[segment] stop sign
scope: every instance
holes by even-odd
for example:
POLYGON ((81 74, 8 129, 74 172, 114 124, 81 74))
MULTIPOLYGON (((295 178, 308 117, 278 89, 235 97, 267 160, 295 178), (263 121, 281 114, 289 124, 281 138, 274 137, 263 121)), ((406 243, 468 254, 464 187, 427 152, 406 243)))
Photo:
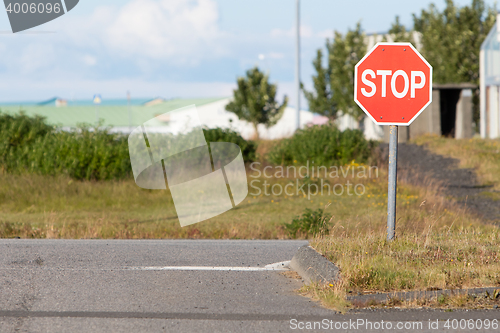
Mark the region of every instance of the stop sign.
POLYGON ((410 125, 416 118, 432 101, 432 67, 410 43, 377 43, 355 67, 354 100, 374 122, 380 125, 410 125))

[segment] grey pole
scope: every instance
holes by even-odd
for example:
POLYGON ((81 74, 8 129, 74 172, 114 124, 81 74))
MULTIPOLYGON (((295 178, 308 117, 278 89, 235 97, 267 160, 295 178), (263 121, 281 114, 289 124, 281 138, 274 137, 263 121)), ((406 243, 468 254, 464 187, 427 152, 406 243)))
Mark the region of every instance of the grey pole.
POLYGON ((296 101, 296 120, 295 129, 300 129, 300 0, 296 0, 296 66, 295 70, 296 84, 296 94, 297 92, 296 101))
POLYGON ((389 152, 389 165, 388 188, 388 204, 387 227, 387 240, 390 241, 394 239, 395 235, 396 211, 397 178, 397 162, 398 140, 398 126, 394 125, 390 125, 389 152))

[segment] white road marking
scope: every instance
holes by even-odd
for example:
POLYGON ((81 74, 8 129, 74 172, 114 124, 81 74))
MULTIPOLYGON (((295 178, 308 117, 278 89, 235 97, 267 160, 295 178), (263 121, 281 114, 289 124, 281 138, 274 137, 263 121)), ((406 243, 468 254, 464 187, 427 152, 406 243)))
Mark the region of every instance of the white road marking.
POLYGON ((100 268, 74 268, 54 267, 36 266, 6 267, 0 267, 0 270, 31 270, 35 269, 65 271, 251 271, 286 271, 290 269, 290 260, 271 264, 262 267, 250 267, 228 266, 138 266, 134 267, 100 268))
POLYGON ((264 267, 249 267, 227 266, 168 266, 160 267, 162 266, 142 267, 128 267, 127 269, 131 270, 150 271, 284 271, 289 270, 290 261, 285 261, 267 265, 264 267))

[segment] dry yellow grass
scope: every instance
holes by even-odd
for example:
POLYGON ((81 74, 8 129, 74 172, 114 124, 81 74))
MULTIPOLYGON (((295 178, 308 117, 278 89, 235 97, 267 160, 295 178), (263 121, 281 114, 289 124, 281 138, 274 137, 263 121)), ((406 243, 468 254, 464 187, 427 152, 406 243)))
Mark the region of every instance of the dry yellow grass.
POLYGON ((439 195, 439 187, 435 186, 412 187, 401 183, 398 187, 398 202, 396 232, 396 239, 391 242, 386 241, 386 201, 376 200, 375 204, 382 204, 383 210, 372 211, 372 215, 356 216, 336 219, 329 235, 312 240, 311 245, 341 268, 342 279, 339 285, 331 286, 321 286, 315 285, 308 287, 308 294, 321 301, 326 305, 342 311, 346 308, 344 297, 348 292, 379 292, 500 286, 500 229, 492 225, 486 225, 463 209, 439 195), (406 195, 407 201, 402 200, 406 195))
POLYGON ((472 138, 473 139, 454 139, 428 135, 425 135, 412 140, 414 143, 425 146, 434 153, 454 158, 459 160, 459 167, 464 168, 470 168, 474 169, 483 185, 493 185, 495 190, 500 190, 500 140, 472 138))
MULTIPOLYGON (((98 182, 74 181, 66 177, 54 177, 31 175, 0 175, 0 237, 45 238, 167 238, 280 239, 289 238, 282 225, 302 213, 305 208, 317 209, 331 203, 336 207, 336 212, 340 215, 350 215, 360 198, 347 195, 339 196, 318 195, 309 197, 301 194, 289 196, 283 193, 276 195, 264 195, 265 179, 270 185, 286 186, 297 179, 286 177, 282 177, 278 179, 252 178, 253 173, 249 170, 249 181, 257 180, 250 189, 250 195, 234 209, 206 221, 184 228, 180 228, 170 191, 147 190, 139 189, 132 180, 98 182), (263 191, 258 195, 256 188, 263 191)), ((370 180, 362 179, 359 183, 366 183, 370 180)), ((371 187, 376 190, 376 181, 371 187)), ((271 193, 269 184, 266 190, 271 193)))

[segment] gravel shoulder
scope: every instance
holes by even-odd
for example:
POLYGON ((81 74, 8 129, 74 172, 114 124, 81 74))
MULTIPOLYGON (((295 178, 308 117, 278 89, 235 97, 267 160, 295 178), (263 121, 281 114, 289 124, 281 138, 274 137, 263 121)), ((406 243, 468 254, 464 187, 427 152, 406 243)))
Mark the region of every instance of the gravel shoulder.
MULTIPOLYGON (((451 197, 456 200, 458 204, 469 209, 468 210, 482 218, 485 222, 500 225, 500 202, 490 199, 486 194, 493 191, 493 187, 485 186, 479 182, 474 170, 470 169, 458 168, 459 160, 435 154, 424 147, 414 144, 400 143, 398 149, 398 178, 406 182, 422 186, 433 186, 437 185, 442 190, 444 195, 451 197)), ((388 156, 388 145, 384 143, 381 147, 383 160, 386 161, 388 156)))

